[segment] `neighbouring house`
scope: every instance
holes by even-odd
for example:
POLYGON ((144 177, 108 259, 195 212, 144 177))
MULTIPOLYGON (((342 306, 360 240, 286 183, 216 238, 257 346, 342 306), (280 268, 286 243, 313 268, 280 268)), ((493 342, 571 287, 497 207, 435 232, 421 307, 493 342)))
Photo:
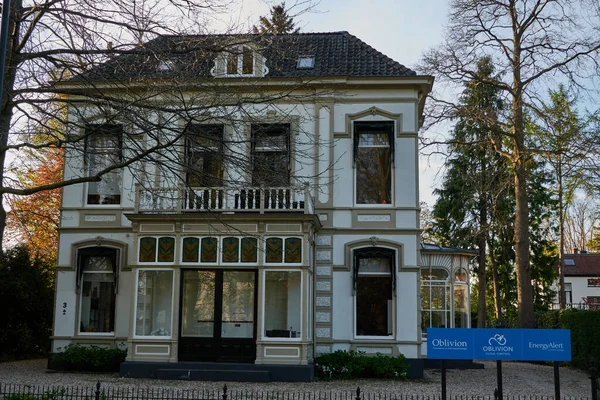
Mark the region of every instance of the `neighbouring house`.
POLYGON ((101 65, 56 86, 72 100, 69 112, 71 142, 66 153, 65 179, 90 176, 117 165, 99 180, 63 188, 52 351, 57 352, 72 343, 127 348, 127 361, 120 367, 123 376, 177 379, 312 380, 314 357, 340 349, 407 356, 413 377, 422 374, 427 327, 469 327, 469 264, 473 253, 419 243, 418 134, 425 102, 434 78, 415 73, 346 32, 269 35, 163 36, 127 54, 118 54, 101 65))
MULTIPOLYGON (((573 254, 565 254, 562 263, 564 274, 565 303, 567 308, 600 309, 600 254, 589 253, 575 249, 573 254)), ((555 304, 559 304, 558 297, 555 304)))

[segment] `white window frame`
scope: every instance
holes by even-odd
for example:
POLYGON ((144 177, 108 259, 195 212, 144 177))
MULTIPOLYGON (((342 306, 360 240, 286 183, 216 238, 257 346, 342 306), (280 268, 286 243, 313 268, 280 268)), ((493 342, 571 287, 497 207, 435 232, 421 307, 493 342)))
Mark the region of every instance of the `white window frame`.
POLYGON ((220 236, 219 239, 218 249, 219 253, 218 259, 219 265, 244 266, 249 266, 258 265, 260 260, 259 256, 261 251, 260 244, 261 246, 261 239, 257 237, 247 236, 220 236), (256 239, 257 253, 257 262, 241 262, 241 243, 243 238, 252 238, 256 239), (228 238, 233 237, 238 239, 238 261, 234 262, 227 261, 223 261, 223 251, 222 251, 224 247, 222 243, 224 239, 228 238))
POLYGON ((135 339, 149 339, 170 340, 174 337, 173 332, 175 305, 175 280, 176 282, 175 270, 171 268, 139 268, 135 270, 135 285, 134 306, 134 310, 132 324, 132 337, 135 339), (171 310, 170 329, 171 334, 168 336, 136 335, 138 293, 139 283, 139 276, 141 271, 170 271, 172 276, 171 310))
MULTIPOLYGON (((304 242, 303 237, 297 236, 282 236, 272 235, 270 236, 266 236, 262 239, 262 243, 264 256, 263 264, 268 267, 273 266, 283 265, 287 267, 293 267, 300 266, 304 265, 304 261, 306 256, 307 256, 304 252, 304 242), (299 239, 301 243, 301 250, 302 252, 301 257, 301 261, 298 263, 285 263, 285 243, 287 239, 299 239), (267 252, 267 248, 266 241, 273 238, 282 239, 282 260, 279 262, 266 262, 267 252)), ((259 243, 261 242, 259 239, 259 243)))
MULTIPOLYGON (((210 236, 212 235, 204 236, 182 235, 180 239, 180 253, 178 258, 181 264, 185 266, 201 266, 205 267, 212 266, 216 266, 220 265, 221 255, 222 255, 221 244, 222 237, 218 236, 210 236), (189 261, 183 261, 183 239, 187 238, 195 238, 199 240, 199 258, 197 262, 189 261), (217 241, 217 256, 215 262, 201 262, 202 240, 206 238, 215 238, 217 241)), ((245 263, 242 265, 249 265, 249 263, 245 263)))
MULTIPOLYGON (((82 299, 83 295, 83 279, 85 274, 103 274, 107 272, 94 271, 86 272, 83 270, 80 283, 79 293, 77 293, 78 309, 76 332, 78 336, 97 336, 114 337, 117 323, 117 285, 115 285, 113 289, 115 292, 114 318, 113 329, 111 332, 84 332, 80 331, 83 303, 82 299)), ((108 246, 90 246, 77 249, 77 253, 82 250, 93 248, 104 248, 117 249, 116 258, 117 265, 115 269, 119 270, 119 264, 121 261, 121 251, 119 248, 108 246)), ((79 263, 79 257, 77 257, 75 262, 79 263)), ((114 271, 111 271, 114 281, 114 271)), ((79 267, 76 267, 76 275, 77 273, 79 267)), ((80 279, 78 275, 75 279, 80 279)))
MULTIPOLYGON (((353 338, 363 340, 384 340, 393 339, 396 337, 397 331, 396 324, 397 302, 392 287, 392 294, 390 310, 387 312, 391 314, 390 322, 392 327, 391 331, 391 335, 383 335, 379 336, 373 335, 358 335, 357 332, 358 319, 357 310, 357 296, 354 292, 353 299, 353 338)), ((371 272, 361 273, 359 269, 358 276, 371 276, 376 277, 389 276, 393 286, 394 278, 391 272, 371 272)), ((395 265, 398 265, 398 252, 396 249, 382 246, 381 249, 390 250, 394 250, 394 261, 395 265)), ((366 247, 354 248, 352 251, 352 258, 354 263, 354 252, 360 251, 366 248, 369 248, 373 246, 364 246, 366 247)), ((354 264, 352 268, 356 267, 354 264)), ((395 267, 393 272, 395 274, 395 267)))
POLYGON ((288 343, 291 342, 299 342, 303 340, 302 337, 306 335, 304 331, 303 312, 304 314, 304 285, 305 271, 298 269, 272 268, 264 269, 259 271, 261 275, 260 281, 263 288, 261 295, 261 314, 259 339, 263 341, 284 342, 288 343), (293 338, 283 338, 267 337, 266 335, 265 318, 267 310, 266 297, 266 274, 270 272, 275 272, 300 273, 300 308, 299 312, 300 318, 300 333, 299 337, 293 338))
MULTIPOLYGON (((357 152, 359 147, 378 148, 390 148, 390 204, 380 204, 358 203, 357 198, 358 186, 357 182, 358 176, 358 168, 353 168, 353 203, 356 208, 381 208, 388 209, 394 207, 395 201, 395 179, 394 154, 391 153, 395 151, 395 147, 390 143, 386 146, 381 145, 363 146, 357 145, 357 152)), ((396 129, 397 129, 395 121, 389 120, 356 120, 352 122, 352 131, 353 147, 354 145, 354 141, 359 139, 355 137, 356 131, 356 124, 365 123, 370 123, 375 124, 379 122, 389 122, 393 123, 393 131, 391 137, 394 141, 396 137, 396 129)), ((351 163, 355 163, 354 158, 351 163)), ((353 155, 353 157, 357 157, 357 155, 353 155)))
POLYGON ((152 265, 172 265, 176 263, 178 256, 176 253, 177 245, 177 237, 173 235, 144 235, 142 236, 138 236, 137 245, 138 245, 137 249, 136 260, 138 265, 145 265, 143 266, 152 265), (173 261, 158 261, 158 251, 159 239, 167 237, 174 239, 174 254, 173 261), (140 261, 140 247, 142 238, 147 238, 151 237, 156 239, 155 257, 155 261, 140 261))
MULTIPOLYGON (((91 161, 89 159, 91 155, 88 149, 89 147, 89 142, 94 135, 87 132, 87 125, 96 126, 100 129, 104 125, 120 125, 121 129, 120 140, 119 157, 123 159, 123 145, 125 138, 125 125, 118 123, 112 124, 104 122, 88 122, 84 124, 83 130, 85 155, 84 153, 84 164, 85 176, 90 176, 91 161)), ((119 208, 123 206, 125 196, 124 195, 124 168, 113 169, 109 174, 114 171, 118 171, 120 175, 120 192, 119 194, 120 198, 119 203, 112 204, 92 203, 87 202, 90 190, 90 184, 99 182, 86 182, 84 192, 84 206, 87 208, 94 208, 98 207, 105 208, 119 208)), ((108 135, 108 133, 102 133, 102 135, 108 135)))
POLYGON ((228 50, 224 55, 224 77, 252 77, 256 76, 256 62, 258 54, 250 47, 246 45, 241 44, 239 45, 231 46, 228 50), (246 49, 250 50, 252 57, 252 72, 248 74, 243 74, 243 64, 244 52, 246 49), (231 55, 237 56, 237 64, 236 73, 228 73, 229 65, 229 60, 231 55))

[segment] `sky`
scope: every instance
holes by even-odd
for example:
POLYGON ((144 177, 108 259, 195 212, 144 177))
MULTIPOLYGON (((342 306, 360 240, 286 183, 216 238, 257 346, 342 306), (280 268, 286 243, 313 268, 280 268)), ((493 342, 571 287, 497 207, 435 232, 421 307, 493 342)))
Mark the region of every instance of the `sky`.
MULTIPOLYGON (((312 10, 296 17, 295 21, 303 32, 324 32, 347 31, 389 57, 410 68, 414 69, 423 52, 441 42, 448 9, 447 0, 323 0, 312 10)), ((433 206, 435 200, 432 191, 441 180, 440 168, 443 160, 420 157, 420 199, 433 206)), ((255 0, 242 0, 238 19, 243 23, 255 23, 261 15, 269 15, 271 5, 281 3, 281 1, 255 0)), ((293 0, 286 0, 286 8, 295 3, 293 0)))

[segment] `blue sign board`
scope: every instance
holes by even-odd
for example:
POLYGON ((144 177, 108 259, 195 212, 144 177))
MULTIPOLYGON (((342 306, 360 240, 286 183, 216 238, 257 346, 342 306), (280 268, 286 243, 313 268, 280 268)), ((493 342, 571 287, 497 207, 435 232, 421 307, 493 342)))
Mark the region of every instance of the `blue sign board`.
POLYGON ((431 359, 458 359, 481 360, 511 360, 534 361, 571 361, 570 331, 565 329, 495 329, 473 328, 469 329, 457 328, 428 328, 427 333, 427 357, 431 359))

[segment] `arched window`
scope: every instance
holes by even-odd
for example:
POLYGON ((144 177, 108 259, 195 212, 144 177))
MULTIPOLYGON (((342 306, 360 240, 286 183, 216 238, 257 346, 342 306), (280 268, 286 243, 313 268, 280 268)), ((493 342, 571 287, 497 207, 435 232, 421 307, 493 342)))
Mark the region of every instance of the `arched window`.
POLYGON ((113 333, 115 320, 115 303, 117 288, 119 250, 115 248, 99 247, 86 247, 78 250, 77 265, 77 288, 80 296, 79 333, 113 333))
POLYGON ((395 251, 390 249, 375 247, 370 247, 354 250, 354 268, 353 272, 356 308, 356 328, 355 335, 360 336, 393 336, 393 293, 395 285, 394 261, 395 257, 395 251))

